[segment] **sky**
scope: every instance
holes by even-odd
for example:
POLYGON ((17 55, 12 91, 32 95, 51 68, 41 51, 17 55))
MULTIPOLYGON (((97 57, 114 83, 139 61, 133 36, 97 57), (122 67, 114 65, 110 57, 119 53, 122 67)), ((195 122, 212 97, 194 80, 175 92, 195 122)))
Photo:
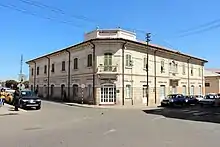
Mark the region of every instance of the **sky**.
POLYGON ((220 17, 219 0, 135 0, 113 0, 109 1, 105 0, 55 0, 0 0, 0 31, 1 59, 2 63, 1 66, 0 79, 17 79, 20 71, 20 59, 22 53, 24 58, 23 69, 23 73, 28 75, 28 66, 25 61, 83 41, 83 37, 84 33, 94 30, 97 26, 101 29, 106 29, 119 27, 136 31, 138 39, 145 40, 144 32, 150 32, 152 43, 174 49, 184 53, 190 54, 194 56, 207 59, 209 61, 206 65, 206 68, 216 68, 220 67, 218 60, 220 53, 219 46, 220 48, 220 17), (190 28, 193 32, 187 32, 190 28), (38 4, 45 4, 43 6, 38 4))

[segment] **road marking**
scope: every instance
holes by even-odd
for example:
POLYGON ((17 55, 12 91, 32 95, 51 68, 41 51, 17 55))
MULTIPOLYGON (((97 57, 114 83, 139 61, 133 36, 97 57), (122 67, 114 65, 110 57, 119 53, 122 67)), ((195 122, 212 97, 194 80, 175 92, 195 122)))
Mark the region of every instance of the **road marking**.
POLYGON ((112 130, 109 130, 102 135, 106 135, 112 133, 117 131, 114 129, 110 129, 112 130))

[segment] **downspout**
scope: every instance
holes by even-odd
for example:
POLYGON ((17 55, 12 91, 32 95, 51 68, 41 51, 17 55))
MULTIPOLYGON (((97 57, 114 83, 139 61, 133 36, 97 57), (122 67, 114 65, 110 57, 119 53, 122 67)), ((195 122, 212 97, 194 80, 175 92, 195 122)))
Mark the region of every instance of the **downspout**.
POLYGON ((34 66, 34 90, 36 90, 36 66, 37 66, 35 61, 33 61, 35 65, 34 66))
POLYGON ((154 53, 154 85, 155 99, 155 105, 157 102, 157 73, 156 75, 157 71, 156 60, 156 52, 159 50, 155 50, 154 53))
MULTIPOLYGON (((124 83, 125 79, 124 81, 124 68, 125 70, 124 61, 124 50, 126 49, 125 45, 128 43, 126 41, 124 44, 123 42, 122 49, 122 105, 124 105, 124 101, 125 97, 124 94, 125 96, 124 85, 125 87, 124 83)), ((132 99, 133 99, 133 98, 132 97, 132 99)))
POLYGON ((202 63, 202 88, 201 86, 202 90, 202 95, 204 95, 204 76, 203 78, 204 74, 203 71, 204 73, 204 63, 202 63))
POLYGON ((187 58, 188 70, 188 95, 190 95, 190 73, 189 60, 191 60, 192 57, 191 56, 188 60, 187 58))
POLYGON ((68 100, 70 100, 70 87, 71 81, 70 83, 71 79, 71 54, 69 50, 68 49, 64 50, 68 53, 68 100))
POLYGON ((96 84, 96 56, 95 49, 95 45, 91 40, 90 44, 92 45, 92 49, 93 51, 92 55, 93 63, 92 61, 93 67, 93 74, 92 78, 93 84, 93 105, 96 105, 97 104, 96 99, 96 86, 95 88, 96 84))
POLYGON ((47 71, 48 69, 47 73, 48 71, 47 84, 47 89, 48 87, 47 92, 47 99, 49 99, 50 95, 49 96, 50 84, 50 58, 46 56, 46 57, 48 60, 48 67, 47 71))

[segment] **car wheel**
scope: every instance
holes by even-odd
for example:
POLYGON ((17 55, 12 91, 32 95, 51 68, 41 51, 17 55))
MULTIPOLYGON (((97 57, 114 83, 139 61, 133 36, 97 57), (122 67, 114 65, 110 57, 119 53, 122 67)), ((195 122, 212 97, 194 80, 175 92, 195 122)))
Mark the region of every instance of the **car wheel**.
POLYGON ((36 110, 40 110, 41 108, 41 106, 37 106, 36 109, 36 110))

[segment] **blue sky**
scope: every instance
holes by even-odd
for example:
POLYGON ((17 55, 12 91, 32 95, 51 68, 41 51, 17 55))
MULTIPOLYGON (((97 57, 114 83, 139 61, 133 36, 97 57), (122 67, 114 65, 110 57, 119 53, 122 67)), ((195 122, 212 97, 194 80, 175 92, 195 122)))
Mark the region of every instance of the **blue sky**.
MULTIPOLYGON (((220 28, 211 29, 211 30, 183 37, 179 37, 180 31, 201 25, 214 20, 220 19, 220 8, 219 10, 220 1, 216 0, 150 0, 131 0, 125 1, 113 0, 109 1, 105 0, 64 0, 60 1, 50 0, 34 0, 45 4, 62 9, 66 15, 55 13, 46 7, 42 8, 31 6, 21 1, 34 1, 32 0, 1 0, 0 5, 0 30, 1 58, 2 62, 0 75, 0 79, 4 79, 17 78, 20 68, 20 57, 23 53, 25 61, 41 55, 76 43, 82 41, 84 33, 93 30, 98 26, 101 28, 114 28, 119 26, 123 28, 127 28, 137 30, 141 30, 152 33, 152 42, 164 46, 180 50, 182 52, 207 59, 209 62, 205 67, 220 67, 218 60, 220 53, 220 42, 219 40, 220 28), (11 9, 1 6, 3 5, 13 5, 11 9), (25 12, 16 11, 12 9, 20 9, 25 12), (60 23, 62 20, 69 23, 60 23), (76 19, 76 16, 84 19, 76 19), (43 19, 49 18, 54 20, 43 19), (31 13, 35 15, 27 15, 31 13)), ((28 75, 28 67, 24 62, 24 73, 28 75)), ((139 38, 144 39, 143 33, 137 32, 139 38)))

